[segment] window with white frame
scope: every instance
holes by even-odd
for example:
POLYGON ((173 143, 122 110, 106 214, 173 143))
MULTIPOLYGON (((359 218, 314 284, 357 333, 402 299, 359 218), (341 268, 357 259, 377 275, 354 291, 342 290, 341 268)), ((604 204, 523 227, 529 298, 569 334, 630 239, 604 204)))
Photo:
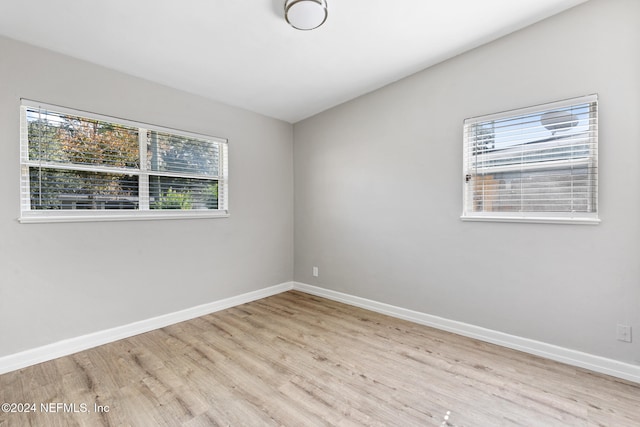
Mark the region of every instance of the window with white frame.
POLYGON ((598 105, 597 94, 479 117, 464 120, 463 187, 463 220, 480 220, 548 222, 598 223, 598 105))
POLYGON ((175 130, 24 100, 21 107, 21 222, 204 217, 227 216, 227 143, 225 139, 175 130))

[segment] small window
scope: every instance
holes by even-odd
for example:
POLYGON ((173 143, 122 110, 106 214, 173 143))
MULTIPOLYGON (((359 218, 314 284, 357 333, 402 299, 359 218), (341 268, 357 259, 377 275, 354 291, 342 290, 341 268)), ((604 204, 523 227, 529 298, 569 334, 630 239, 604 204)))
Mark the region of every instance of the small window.
POLYGON ((21 222, 105 220, 126 219, 205 217, 227 216, 227 140, 179 131, 23 100, 21 108, 21 222))
POLYGON ((598 129, 597 94, 583 97, 480 117, 471 118, 464 121, 463 220, 598 223, 598 129))

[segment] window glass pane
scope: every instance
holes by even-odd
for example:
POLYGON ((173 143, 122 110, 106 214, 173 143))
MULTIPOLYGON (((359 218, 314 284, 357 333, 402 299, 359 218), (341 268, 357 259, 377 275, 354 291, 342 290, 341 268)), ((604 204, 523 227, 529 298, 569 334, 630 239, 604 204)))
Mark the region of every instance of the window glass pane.
POLYGON ((94 172, 37 168, 31 167, 29 171, 31 187, 31 209, 41 210, 62 209, 70 210, 83 209, 95 210, 100 209, 138 209, 138 177, 133 175, 98 173, 94 172))
POLYGON ((219 176, 219 144, 210 140, 192 138, 153 131, 149 131, 148 136, 148 170, 158 172, 168 172, 193 175, 214 176, 219 176))
POLYGON ((531 164, 554 161, 587 158, 591 155, 590 148, 590 131, 592 123, 592 111, 589 104, 582 104, 571 107, 542 111, 538 113, 512 117, 486 122, 481 122, 472 126, 471 132, 473 136, 473 153, 476 157, 473 166, 479 168, 514 165, 531 164))
POLYGON ((523 144, 540 143, 554 137, 565 137, 590 131, 592 107, 591 103, 581 103, 581 104, 560 108, 544 109, 538 112, 499 119, 489 122, 479 123, 488 135, 494 137, 495 149, 502 149, 523 144))
POLYGON ((150 207, 153 209, 170 209, 191 210, 214 209, 218 209, 218 182, 214 180, 207 180, 154 176, 149 176, 150 194, 150 207))
POLYGON ((474 187, 473 198, 474 202, 473 211, 480 212, 596 212, 596 205, 593 193, 589 190, 593 185, 594 176, 589 171, 587 166, 570 169, 543 170, 523 172, 514 172, 490 173, 478 175, 474 181, 474 187))
POLYGON ((139 168, 139 154, 138 129, 102 121, 65 114, 35 109, 27 109, 26 113, 27 117, 29 148, 29 159, 47 162, 114 167, 133 168, 139 168))

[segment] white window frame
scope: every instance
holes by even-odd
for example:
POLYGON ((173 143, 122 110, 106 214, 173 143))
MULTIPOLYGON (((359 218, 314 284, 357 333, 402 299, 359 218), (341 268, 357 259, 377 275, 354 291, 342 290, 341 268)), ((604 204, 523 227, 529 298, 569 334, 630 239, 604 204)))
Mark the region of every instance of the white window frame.
MULTIPOLYGON (((229 217, 228 200, 228 139, 138 122, 30 100, 22 99, 20 109, 20 141, 21 177, 20 184, 21 212, 18 220, 22 223, 71 222, 174 219, 215 218, 229 217), (139 208, 128 210, 89 209, 75 210, 40 210, 31 208, 29 173, 29 166, 34 167, 34 160, 29 160, 29 151, 27 109, 39 109, 126 126, 139 128, 140 167, 136 169, 127 169, 125 173, 139 177, 139 208), (167 134, 210 141, 219 144, 219 175, 211 178, 218 181, 218 209, 165 210, 159 209, 149 209, 149 177, 165 174, 147 170, 147 161, 146 136, 149 130, 167 134)), ((109 172, 108 167, 94 167, 80 164, 76 170, 109 172)), ((171 176, 191 178, 188 174, 183 175, 172 173, 171 176)))
MULTIPOLYGON (((598 96, 594 94, 534 106, 465 119, 463 126, 463 165, 462 172, 463 211, 460 218, 464 221, 526 222, 538 223, 579 224, 600 224, 598 213, 598 175, 597 171, 598 153, 598 114, 597 110, 598 96), (514 212, 498 212, 474 211, 473 204, 473 193, 471 186, 475 175, 472 167, 474 154, 473 152, 472 127, 480 123, 487 123, 498 120, 518 117, 586 103, 596 105, 593 121, 589 126, 589 154, 588 165, 596 171, 593 181, 594 212, 534 212, 530 211, 514 212)), ((525 170, 532 165, 523 163, 519 166, 513 165, 493 169, 485 169, 484 173, 490 170, 503 173, 506 169, 515 170, 525 170)))

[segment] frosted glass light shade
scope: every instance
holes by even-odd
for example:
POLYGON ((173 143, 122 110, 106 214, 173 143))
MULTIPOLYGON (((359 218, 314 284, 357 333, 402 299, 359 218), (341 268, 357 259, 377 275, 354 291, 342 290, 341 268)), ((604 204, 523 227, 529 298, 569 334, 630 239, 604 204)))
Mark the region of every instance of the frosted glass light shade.
POLYGON ((328 15, 326 0, 285 0, 285 17, 288 23, 295 28, 301 30, 311 30, 320 26, 325 22, 328 15))

